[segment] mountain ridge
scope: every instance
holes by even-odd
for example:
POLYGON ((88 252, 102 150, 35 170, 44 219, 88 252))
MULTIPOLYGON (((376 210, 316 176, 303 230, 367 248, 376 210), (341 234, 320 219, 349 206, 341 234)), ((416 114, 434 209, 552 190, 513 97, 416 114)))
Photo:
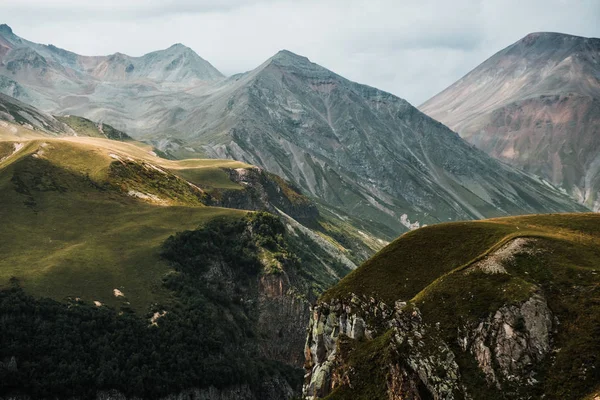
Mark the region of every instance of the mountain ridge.
MULTIPOLYGON (((294 182, 313 197, 324 198, 334 204, 344 204, 330 187, 330 181, 336 180, 349 189, 337 188, 343 195, 356 196, 350 190, 365 196, 356 200, 379 213, 393 215, 393 199, 403 198, 398 192, 390 193, 394 185, 391 180, 385 184, 387 192, 372 187, 389 166, 401 164, 403 169, 423 178, 416 179, 434 185, 460 205, 449 205, 459 208, 462 218, 481 218, 485 212, 469 206, 444 175, 432 172, 440 167, 442 171, 451 163, 460 164, 453 154, 444 162, 433 157, 445 157, 439 149, 428 145, 435 140, 451 154, 456 151, 469 155, 463 158, 478 163, 477 158, 486 157, 462 143, 461 139, 438 122, 421 113, 404 100, 386 92, 350 81, 302 57, 283 50, 255 69, 226 82, 220 91, 206 97, 189 118, 173 126, 175 131, 186 132, 182 135, 172 134, 192 147, 203 150, 212 157, 241 159, 264 167, 294 182), (443 140, 434 139, 436 129, 443 140), (437 166, 435 161, 445 163, 445 167, 437 166), (383 162, 379 167, 374 164, 375 160, 383 162)), ((423 213, 433 211, 433 206, 416 213, 410 210, 411 201, 404 200, 405 211, 394 215, 398 220, 405 212, 408 219, 430 224, 434 219, 423 222, 423 213)), ((158 146, 164 151, 178 151, 170 148, 168 141, 158 146)))
MULTIPOLYGON (((419 226, 448 220, 482 218, 520 213, 582 210, 546 183, 496 162, 468 145, 441 124, 424 115, 403 99, 372 87, 353 82, 289 50, 281 50, 252 71, 187 87, 173 86, 161 75, 162 83, 142 81, 119 81, 128 67, 128 59, 119 55, 103 69, 97 68, 97 76, 107 78, 86 92, 78 92, 78 82, 66 84, 59 91, 50 83, 44 96, 61 99, 59 103, 42 109, 56 109, 55 114, 81 115, 92 120, 105 122, 150 142, 163 153, 175 158, 211 157, 237 159, 260 167, 286 179, 318 201, 323 208, 343 210, 345 214, 358 215, 368 229, 366 235, 389 240, 399 233, 419 226), (381 225, 388 233, 381 238, 381 225)), ((172 45, 171 50, 178 52, 186 47, 172 45)), ((12 79, 17 82, 28 81, 25 73, 21 79, 12 79)), ((178 72, 185 75, 189 68, 183 67, 178 72)), ((9 84, 14 91, 20 87, 9 84)), ((140 68, 133 66, 133 74, 140 68)))
POLYGON ((599 216, 595 213, 534 215, 440 224, 419 229, 401 236, 343 279, 320 298, 313 309, 306 346, 306 375, 303 395, 308 399, 353 399, 428 398, 494 400, 539 398, 592 400, 598 393, 598 345, 594 333, 600 326, 600 320, 591 309, 598 309, 598 301, 590 301, 591 293, 598 293, 597 281, 598 245, 600 239, 599 216))

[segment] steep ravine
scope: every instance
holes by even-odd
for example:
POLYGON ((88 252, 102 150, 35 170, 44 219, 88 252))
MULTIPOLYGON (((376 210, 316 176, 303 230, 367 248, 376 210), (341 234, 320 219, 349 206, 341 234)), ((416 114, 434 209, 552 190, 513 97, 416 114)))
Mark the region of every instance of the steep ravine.
MULTIPOLYGON (((309 316, 309 305, 315 299, 312 284, 319 281, 307 275, 308 267, 301 264, 284 239, 287 235, 285 226, 274 217, 263 212, 241 220, 217 221, 199 230, 183 232, 169 238, 163 247, 163 256, 175 269, 163 278, 163 285, 173 291, 175 302, 159 305, 150 323, 141 315, 129 315, 126 320, 119 319, 125 310, 99 309, 76 300, 63 304, 30 299, 21 308, 10 305, 19 303, 20 292, 0 293, 0 306, 9 331, 5 332, 11 338, 17 328, 14 322, 29 315, 27 309, 34 301, 32 315, 59 338, 65 336, 64 318, 82 321, 83 327, 74 322, 72 334, 88 338, 88 343, 75 342, 81 355, 59 361, 79 363, 86 368, 100 368, 100 373, 93 378, 83 392, 61 389, 59 381, 47 381, 48 393, 41 393, 37 384, 34 391, 16 384, 7 397, 0 390, 0 399, 65 398, 115 400, 135 399, 256 400, 282 400, 299 396, 306 322, 309 316), (119 331, 112 337, 115 342, 98 355, 95 351, 108 337, 85 330, 101 321, 105 324, 120 324, 121 335, 136 331, 133 342, 120 343, 119 331), (106 364, 121 371, 115 378, 102 378, 106 364), (142 381, 128 387, 123 381, 123 374, 133 381, 143 375, 142 381), (153 351, 145 352, 140 343, 158 347, 153 351), (103 360, 100 366, 88 361, 98 357, 103 360), (180 370, 182 365, 189 365, 191 371, 180 370), (104 360, 106 351, 115 355, 104 360), (56 308, 60 316, 51 318, 56 308)), ((65 378, 60 372, 48 378, 40 376, 35 367, 45 368, 46 356, 36 349, 32 355, 20 338, 14 344, 2 342, 12 350, 6 360, 0 355, 0 376, 23 382, 65 378)), ((65 345, 53 344, 47 348, 47 357, 54 359, 65 351, 65 345)), ((23 326, 23 337, 40 335, 37 321, 31 326, 23 326)))

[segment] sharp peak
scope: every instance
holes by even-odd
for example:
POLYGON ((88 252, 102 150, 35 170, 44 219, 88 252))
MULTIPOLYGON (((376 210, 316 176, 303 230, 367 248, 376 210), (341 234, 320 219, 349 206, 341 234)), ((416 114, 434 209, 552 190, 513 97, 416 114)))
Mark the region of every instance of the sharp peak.
POLYGON ((170 49, 171 48, 177 48, 188 49, 190 48, 186 46, 181 43, 176 43, 172 45, 168 48, 170 49))
POLYGON ((0 24, 0 33, 14 34, 12 29, 9 25, 5 24, 0 24))
POLYGON ((299 55, 288 50, 284 49, 283 49, 279 51, 278 51, 275 55, 271 57, 271 60, 295 60, 303 62, 310 62, 310 61, 307 57, 299 55))
POLYGON ((181 43, 176 43, 165 49, 161 50, 158 50, 147 54, 160 53, 174 53, 178 54, 183 53, 187 53, 195 55, 199 57, 199 56, 194 50, 187 46, 181 43))
POLYGON ((192 53, 197 55, 197 53, 191 48, 181 43, 175 43, 168 48, 162 51, 168 51, 187 52, 192 53))
POLYGON ((574 41, 595 41, 600 40, 597 38, 580 36, 558 32, 544 31, 530 33, 525 36, 515 43, 521 43, 529 45, 533 44, 539 41, 567 41, 565 40, 574 41))

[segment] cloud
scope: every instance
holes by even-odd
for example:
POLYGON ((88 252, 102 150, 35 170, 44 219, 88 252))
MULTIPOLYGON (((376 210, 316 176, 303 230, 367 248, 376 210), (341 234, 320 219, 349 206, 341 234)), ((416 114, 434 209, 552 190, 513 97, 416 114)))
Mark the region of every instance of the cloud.
POLYGON ((347 78, 391 92, 417 105, 451 84, 494 53, 533 31, 556 31, 585 36, 600 36, 600 3, 596 0, 456 0, 452 2, 429 0, 199 0, 105 0, 101 1, 63 0, 3 0, 0 4, 0 16, 21 36, 34 41, 53 44, 85 55, 106 54, 117 52, 139 55, 180 42, 186 44, 227 75, 252 69, 281 49, 287 49, 303 55, 347 78))
POLYGON ((15 13, 25 12, 31 15, 60 15, 67 19, 76 17, 86 19, 137 19, 155 16, 163 16, 173 14, 198 13, 232 10, 250 4, 256 4, 257 0, 129 0, 125 1, 121 0, 86 1, 82 0, 3 0, 2 8, 10 8, 15 13))

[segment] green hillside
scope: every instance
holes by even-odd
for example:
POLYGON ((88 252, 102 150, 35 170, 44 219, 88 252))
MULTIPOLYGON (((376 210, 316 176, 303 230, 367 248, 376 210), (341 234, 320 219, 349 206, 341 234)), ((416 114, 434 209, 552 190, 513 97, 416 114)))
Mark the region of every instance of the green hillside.
MULTIPOLYGON (((193 229, 217 217, 244 215, 244 211, 202 206, 200 193, 195 193, 189 185, 165 178, 166 174, 156 171, 152 176, 126 175, 132 168, 147 171, 139 162, 121 163, 111 158, 103 148, 59 141, 33 141, 25 144, 23 149, 0 163, 0 254, 0 285, 6 286, 11 277, 16 277, 28 292, 38 296, 64 300, 67 296, 114 306, 129 301, 133 309, 146 310, 151 303, 164 300, 166 293, 160 284, 162 276, 170 269, 158 256, 160 246, 166 238, 178 231, 193 229), (127 194, 129 190, 162 197, 161 201, 174 206, 159 205, 127 194), (125 297, 114 297, 113 289, 119 289, 125 297)), ((5 142, 0 148, 0 152, 14 149, 13 144, 5 142)))
MULTIPOLYGON (((343 279, 320 298, 321 304, 358 298, 393 305, 398 301, 407 302, 406 310, 422 315, 424 329, 431 329, 428 340, 440 340, 437 345, 429 344, 428 350, 434 354, 439 343, 446 343, 453 353, 460 372, 460 381, 473 399, 498 399, 517 398, 582 399, 594 392, 600 379, 600 345, 596 337, 600 331, 600 214, 571 214, 536 215, 434 225, 404 234, 343 279), (518 306, 535 295, 542 295, 555 319, 551 336, 551 353, 545 356, 542 362, 531 365, 537 379, 532 384, 522 386, 502 380, 503 391, 493 390, 472 354, 459 347, 460 333, 476 328, 479 323, 506 306, 518 306), (516 242, 519 249, 509 251, 516 242)), ((387 362, 399 355, 390 350, 390 332, 380 326, 376 340, 363 342, 341 337, 339 346, 345 366, 339 374, 349 373, 353 380, 352 392, 344 384, 330 394, 329 399, 383 398, 386 394, 387 362)), ((367 321, 382 317, 362 315, 367 321)), ((399 348, 400 360, 407 350, 399 348)), ((517 324, 510 329, 524 329, 517 324)))
POLYGON ((166 160, 155 156, 145 144, 87 137, 54 138, 17 131, 11 140, 0 141, 0 327, 0 397, 15 395, 94 398, 103 390, 118 390, 128 396, 151 398, 211 387, 227 390, 240 387, 256 396, 286 397, 299 393, 306 314, 311 300, 350 270, 340 259, 343 249, 334 240, 291 221, 258 211, 292 204, 293 211, 316 210, 316 206, 284 183, 246 164, 229 160, 166 160), (268 190, 254 182, 237 183, 229 176, 232 172, 260 178, 270 185, 268 190), (232 199, 249 208, 242 209, 207 206, 219 202, 232 199))
POLYGON ((54 117, 59 121, 63 122, 80 135, 84 136, 104 138, 123 141, 129 141, 133 140, 129 135, 107 124, 97 123, 82 117, 71 115, 61 116, 54 117))

